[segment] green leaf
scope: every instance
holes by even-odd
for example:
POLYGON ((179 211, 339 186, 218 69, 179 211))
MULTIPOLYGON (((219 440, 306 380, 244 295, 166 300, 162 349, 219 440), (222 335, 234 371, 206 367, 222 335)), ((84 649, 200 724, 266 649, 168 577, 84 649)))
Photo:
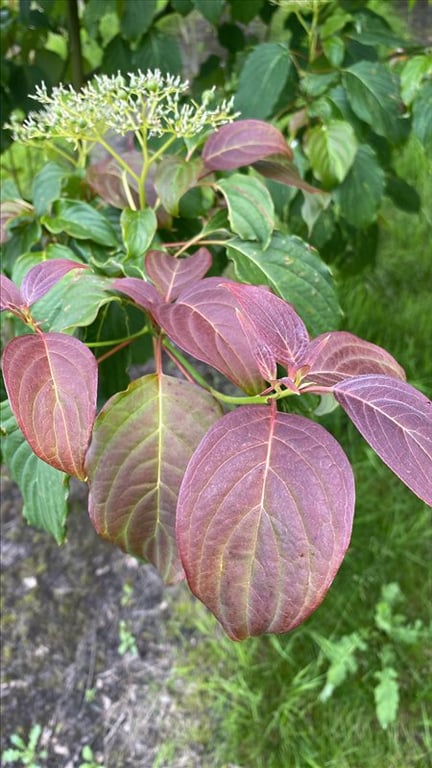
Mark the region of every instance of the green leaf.
POLYGON ((391 667, 386 667, 374 674, 378 682, 374 689, 374 695, 377 719, 384 730, 396 720, 399 703, 399 688, 396 670, 391 667))
POLYGON ((36 214, 41 215, 48 212, 52 202, 58 199, 60 195, 63 179, 71 174, 71 170, 54 162, 48 162, 36 175, 33 181, 32 190, 32 197, 36 214))
POLYGON ((264 0, 247 0, 247 3, 243 0, 231 0, 230 2, 232 19, 247 25, 251 20, 257 16, 261 9, 264 3, 264 0))
POLYGON ((66 534, 66 521, 68 510, 67 504, 69 479, 67 475, 45 463, 34 454, 19 428, 13 415, 7 400, 0 403, 0 410, 3 440, 3 454, 10 471, 11 478, 19 485, 24 500, 23 513, 25 518, 29 524, 46 531, 52 535, 59 544, 64 541, 66 534))
POLYGON ((364 144, 359 147, 352 167, 342 184, 334 190, 333 196, 339 207, 341 213, 351 225, 357 228, 364 228, 375 220, 384 193, 385 181, 385 173, 379 164, 375 153, 369 145, 364 144))
POLYGON ((236 173, 229 178, 219 181, 217 185, 224 196, 228 207, 228 215, 232 230, 244 240, 255 240, 260 242, 265 250, 270 241, 275 222, 273 201, 269 192, 263 183, 257 178, 236 173))
POLYGON ((274 42, 259 44, 248 57, 241 72, 234 104, 235 110, 240 111, 242 119, 251 118, 267 119, 271 115, 293 69, 289 51, 286 45, 274 42))
POLYGON ((421 208, 421 200, 420 196, 415 188, 404 180, 394 175, 387 177, 385 192, 400 209, 410 213, 418 213, 421 208))
POLYGON ((333 67, 338 68, 343 62, 345 54, 345 47, 343 39, 337 35, 329 37, 323 41, 323 50, 328 60, 333 67))
POLYGON ((428 81, 423 87, 413 103, 413 131, 423 144, 427 153, 432 151, 432 81, 428 81))
POLYGON ((41 218, 42 224, 53 234, 65 233, 77 239, 88 239, 108 247, 114 247, 118 245, 118 240, 114 227, 104 215, 87 203, 70 199, 62 199, 56 201, 53 206, 53 212, 51 216, 46 215, 41 218))
POLYGON ((427 75, 432 73, 432 54, 415 56, 408 60, 401 73, 401 93, 404 104, 410 105, 420 90, 423 78, 427 75))
POLYGON ((270 286, 275 293, 293 305, 313 336, 338 327, 341 313, 331 273, 329 267, 322 262, 317 253, 298 237, 275 233, 265 251, 257 244, 243 241, 238 238, 231 240, 227 246, 227 257, 233 261, 236 278, 241 282, 270 286))
MULTIPOLYGON (((164 74, 174 74, 181 73, 183 65, 180 49, 177 40, 172 36, 164 33, 153 27, 141 40, 133 56, 133 63, 135 67, 145 71, 148 69, 159 69, 164 74)), ((130 71, 130 51, 128 51, 129 59, 129 63, 127 64, 126 71, 130 71)))
POLYGON ((157 220, 153 209, 147 208, 144 210, 134 210, 127 208, 122 211, 120 220, 122 232, 123 241, 126 248, 127 258, 136 259, 143 259, 153 240, 157 227, 157 220))
POLYGON ((121 33, 127 40, 132 41, 136 40, 142 36, 148 30, 151 25, 152 21, 157 9, 157 4, 156 0, 148 0, 144 3, 133 0, 124 0, 123 5, 123 12, 121 20, 121 33))
POLYGON ((342 29, 348 22, 352 20, 352 16, 348 14, 341 8, 336 8, 332 14, 327 19, 319 28, 320 36, 323 40, 334 35, 334 33, 342 29))
POLYGON ((379 62, 372 62, 364 60, 356 63, 344 71, 343 80, 351 107, 358 117, 372 127, 375 132, 387 138, 391 141, 396 141, 399 135, 400 105, 400 96, 397 77, 391 73, 389 69, 379 62))
POLYGON ((311 163, 312 169, 315 175, 326 187, 330 188, 343 181, 352 165, 357 151, 358 145, 352 126, 347 122, 340 120, 331 120, 327 124, 315 127, 308 131, 305 146, 305 151, 311 163))
POLYGON ((94 320, 99 310, 103 305, 117 299, 109 293, 111 289, 111 279, 91 273, 89 269, 78 269, 68 273, 51 289, 39 300, 32 306, 32 315, 43 331, 56 331, 70 333, 77 327, 87 326, 94 320))
POLYGON ((178 216, 179 202, 182 196, 192 187, 196 185, 199 174, 202 168, 202 163, 200 160, 192 161, 188 161, 176 156, 170 156, 161 161, 158 166, 154 180, 154 185, 163 206, 171 215, 178 216))
POLYGON ((224 5, 225 0, 192 0, 193 4, 197 11, 203 15, 211 24, 216 25, 218 21, 224 5))

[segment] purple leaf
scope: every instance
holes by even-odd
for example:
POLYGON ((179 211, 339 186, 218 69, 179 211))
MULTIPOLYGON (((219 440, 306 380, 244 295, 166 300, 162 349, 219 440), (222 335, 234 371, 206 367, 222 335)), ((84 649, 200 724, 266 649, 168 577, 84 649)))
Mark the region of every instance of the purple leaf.
POLYGON ((11 311, 18 310, 25 305, 25 301, 19 289, 14 282, 4 275, 0 275, 0 311, 9 310, 11 311))
POLYGON ((226 285, 232 281, 215 277, 209 277, 203 279, 180 294, 176 303, 160 305, 156 311, 156 319, 159 324, 179 347, 196 358, 214 367, 250 395, 263 391, 264 383, 253 355, 246 335, 237 316, 238 304, 234 296, 226 289, 226 285))
POLYGON ((311 361, 311 368, 305 380, 310 381, 322 386, 332 386, 345 379, 365 374, 381 374, 404 380, 406 378, 404 370, 387 351, 374 344, 345 331, 336 331, 326 334, 322 334, 311 341, 306 354, 306 362, 311 361))
MULTIPOLYGON (((124 171, 112 156, 107 156, 102 160, 88 166, 87 173, 87 180, 91 188, 108 204, 122 209, 130 206, 130 199, 126 193, 123 179, 124 171)), ((136 175, 140 175, 143 163, 142 153, 133 149, 120 153, 122 158, 136 175)), ((126 174, 126 181, 129 188, 129 194, 136 205, 139 206, 138 182, 132 175, 126 174)), ((150 188, 145 191, 153 191, 151 205, 155 203, 156 197, 152 184, 150 188)))
POLYGON ((354 510, 354 482, 351 467, 339 444, 319 425, 301 416, 278 412, 269 406, 244 406, 226 415, 213 426, 201 442, 190 461, 181 487, 177 511, 177 540, 182 561, 191 590, 216 616, 230 637, 236 640, 268 632, 277 633, 286 632, 304 621, 322 601, 334 578, 349 544, 354 510))
POLYGON ((236 298, 240 306, 240 319, 243 314, 255 333, 255 338, 258 349, 262 344, 273 353, 275 360, 289 369, 294 369, 301 363, 309 341, 308 333, 305 325, 291 305, 272 293, 265 287, 234 283, 227 283, 227 288, 236 298))
POLYGON ((300 177, 298 170, 293 162, 282 155, 273 155, 252 164, 255 170, 265 177, 289 186, 295 187, 311 193, 319 193, 323 191, 318 188, 313 187, 300 177))
POLYGON ((190 285, 200 280, 211 267, 212 259, 210 252, 203 247, 187 258, 176 258, 162 251, 152 250, 148 251, 145 258, 145 266, 147 274, 168 302, 177 298, 182 291, 190 285))
POLYGON ((202 158, 208 170, 230 170, 255 163, 271 155, 282 155, 290 159, 294 156, 283 135, 279 130, 270 124, 259 120, 251 119, 247 120, 240 120, 233 123, 224 125, 209 137, 203 149, 202 158))
POLYGON ((76 338, 60 333, 39 333, 15 338, 6 346, 3 357, 3 372, 10 405, 20 428, 35 454, 50 465, 70 475, 85 479, 84 461, 96 412, 97 378, 97 364, 95 358, 85 345, 76 338))
POLYGON ((74 269, 88 269, 87 265, 66 259, 51 259, 40 263, 31 268, 24 278, 21 285, 21 292, 24 298, 26 305, 30 306, 44 295, 66 274, 74 269))
POLYGON ((92 523, 100 535, 134 556, 147 559, 155 565, 165 580, 171 583, 183 578, 183 570, 177 552, 175 537, 175 516, 178 492, 186 466, 199 441, 221 413, 219 406, 204 390, 187 382, 163 375, 150 374, 133 382, 125 392, 120 392, 110 399, 97 417, 86 461, 90 487, 89 510, 92 523))
POLYGON ((112 281, 112 285, 114 289, 125 294, 135 301, 140 306, 151 313, 157 305, 162 302, 162 298, 155 286, 139 278, 128 277, 117 278, 112 281))
POLYGON ((403 482, 418 496, 432 507, 432 403, 426 396, 407 383, 387 376, 379 375, 364 375, 339 382, 333 389, 334 396, 351 419, 365 439, 378 455, 403 482))

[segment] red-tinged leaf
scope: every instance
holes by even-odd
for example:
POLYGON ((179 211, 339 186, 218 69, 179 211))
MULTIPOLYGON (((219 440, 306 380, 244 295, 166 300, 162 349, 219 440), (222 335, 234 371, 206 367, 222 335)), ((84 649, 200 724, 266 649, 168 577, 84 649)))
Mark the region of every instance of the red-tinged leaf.
POLYGON ((311 367, 305 380, 324 386, 332 386, 345 379, 365 374, 381 374, 393 377, 404 381, 406 378, 404 370, 386 350, 374 344, 345 331, 334 331, 319 336, 311 341, 306 354, 306 362, 311 362, 311 367))
POLYGON ((36 301, 46 294, 64 275, 74 269, 88 269, 87 265, 67 259, 52 259, 41 262, 30 269, 23 279, 21 286, 21 292, 25 300, 26 305, 30 306, 36 301))
POLYGON ((292 160, 293 154, 282 133, 272 125, 259 120, 250 119, 248 120, 240 120, 233 123, 224 125, 209 137, 203 149, 202 156, 206 167, 210 170, 230 170, 255 163, 271 155, 282 155, 292 160))
POLYGON ((240 306, 240 316, 243 315, 254 330, 257 344, 259 348, 261 341, 272 352, 276 361, 290 370, 301 363, 309 341, 308 333, 305 325, 291 305, 272 293, 266 287, 249 285, 232 282, 227 284, 227 289, 234 295, 240 306))
POLYGON ((0 277, 0 311, 9 310, 15 310, 25 305, 25 301, 19 289, 12 280, 2 274, 0 277))
POLYGON ((207 430, 222 415, 219 406, 204 390, 190 383, 164 375, 150 374, 131 383, 126 391, 118 393, 109 400, 97 417, 86 461, 90 489, 89 510, 92 523, 100 535, 134 556, 147 559, 155 565, 165 580, 171 583, 183 578, 183 570, 177 552, 175 537, 175 516, 178 492, 183 475, 192 453, 207 430))
POLYGON ((156 311, 156 319, 172 340, 182 349, 202 361, 214 367, 248 394, 255 394, 263 390, 264 383, 250 347, 247 337, 237 316, 238 304, 235 298, 225 287, 230 281, 216 277, 209 277, 203 279, 180 294, 176 303, 160 305, 156 311))
POLYGON ((432 402, 423 394, 407 383, 388 376, 378 375, 364 375, 343 381, 335 385, 333 392, 336 399, 351 419, 364 438, 378 455, 403 482, 421 499, 432 506, 432 402))
POLYGON ((140 306, 151 313, 157 305, 162 302, 162 298, 156 287, 149 283, 139 278, 129 277, 117 278, 112 281, 112 285, 114 289, 128 296, 140 306))
POLYGON ((200 280, 210 268, 212 263, 212 258, 208 249, 202 247, 192 255, 185 258, 176 258, 163 251, 151 250, 147 252, 145 259, 145 266, 147 274, 168 302, 177 298, 182 291, 190 285, 200 280))
POLYGON ((15 338, 6 346, 3 358, 3 372, 10 405, 19 426, 35 454, 50 465, 70 475, 85 479, 84 460, 90 437, 96 410, 97 382, 97 363, 92 353, 76 338, 60 333, 39 333, 15 338))
POLYGON ((278 155, 274 155, 258 161, 252 164, 256 171, 265 177, 284 184, 290 186, 301 189, 310 193, 320 193, 323 191, 311 185, 301 178, 294 162, 283 156, 278 155))
POLYGON ((193 592, 216 616, 230 637, 236 640, 259 634, 287 632, 305 620, 322 601, 334 578, 349 544, 354 510, 354 482, 351 467, 342 449, 332 436, 319 425, 301 416, 278 412, 269 406, 244 406, 226 415, 211 428, 198 447, 189 464, 181 487, 177 511, 177 542, 188 582, 193 592))
MULTIPOLYGON (((91 188, 108 204, 121 209, 131 206, 131 199, 139 207, 138 183, 134 177, 125 173, 118 163, 110 155, 101 160, 88 166, 87 173, 87 180, 91 188)), ((143 161, 142 153, 137 150, 131 150, 121 153, 122 159, 138 177, 141 173, 143 161)), ((150 205, 154 204, 156 197, 153 190, 153 199, 150 205)))

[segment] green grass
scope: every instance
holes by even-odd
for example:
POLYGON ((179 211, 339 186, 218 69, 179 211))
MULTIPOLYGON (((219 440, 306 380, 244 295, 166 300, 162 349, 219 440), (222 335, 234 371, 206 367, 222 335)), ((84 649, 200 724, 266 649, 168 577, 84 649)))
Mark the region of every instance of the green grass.
MULTIPOLYGON (((341 442, 354 465, 357 489, 356 517, 350 550, 323 604, 304 625, 284 636, 255 638, 241 643, 230 643, 212 617, 184 591, 175 604, 172 631, 185 633, 174 678, 182 696, 182 706, 195 726, 181 736, 200 741, 204 747, 203 768, 225 768, 231 764, 243 768, 427 768, 432 765, 432 717, 427 714, 432 698, 432 643, 425 638, 430 621, 432 529, 430 511, 381 462, 339 411, 324 420, 341 442), (335 641, 353 633, 359 633, 368 650, 356 653, 357 667, 324 703, 320 698, 329 664, 320 648, 319 638, 335 641), (397 582, 405 598, 397 608, 411 625, 422 619, 423 628, 416 642, 409 644, 390 639, 375 625, 374 616, 382 585, 397 582), (384 731, 377 721, 374 700, 375 675, 388 655, 398 675, 400 699, 397 721, 384 731)), ((383 215, 378 263, 375 270, 344 283, 341 299, 345 310, 345 328, 387 348, 405 368, 410 382, 430 395, 432 388, 432 313, 430 309, 432 281, 431 226, 432 193, 428 188, 431 170, 415 141, 400 159, 401 170, 423 195, 423 211, 416 216, 404 214, 388 204, 383 215)))

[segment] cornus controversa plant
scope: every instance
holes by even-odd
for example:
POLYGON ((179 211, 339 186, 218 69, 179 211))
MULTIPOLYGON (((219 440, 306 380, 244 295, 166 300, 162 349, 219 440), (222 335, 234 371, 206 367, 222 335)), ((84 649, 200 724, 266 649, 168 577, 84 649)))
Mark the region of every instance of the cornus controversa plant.
POLYGON ((186 258, 176 258, 165 252, 150 250, 144 259, 149 280, 123 277, 110 280, 110 290, 129 297, 145 312, 155 345, 156 371, 132 382, 126 391, 118 392, 96 413, 97 361, 85 344, 69 334, 42 331, 32 316, 32 304, 69 270, 83 278, 90 275, 88 267, 63 260, 46 261, 28 272, 20 289, 4 276, 2 306, 17 315, 33 332, 10 340, 3 355, 3 370, 11 409, 33 453, 56 470, 89 482, 89 518, 100 535, 133 555, 153 563, 168 584, 186 578, 191 589, 217 617, 230 637, 237 640, 267 632, 286 632, 301 623, 319 605, 330 586, 349 546, 355 502, 353 471, 339 443, 318 422, 278 409, 281 403, 308 393, 332 395, 377 453, 415 494, 432 506, 432 402, 406 382, 403 370, 388 352, 349 333, 335 331, 310 339, 305 325, 292 306, 263 287, 205 275, 211 264, 208 250, 202 249, 186 258), (206 383, 183 352, 211 365, 246 394, 225 395, 206 383), (174 360, 185 379, 163 373, 163 350, 174 360))
POLYGON ((331 274, 314 249, 299 238, 281 232, 263 176, 315 193, 300 177, 282 133, 260 120, 234 120, 229 103, 210 111, 211 93, 199 104, 187 100, 180 80, 150 73, 98 79, 78 94, 66 88, 38 92, 43 108, 16 130, 16 137, 30 143, 51 141, 63 164, 46 163, 34 183, 33 203, 15 201, 6 236, 6 274, 1 276, 1 309, 8 312, 2 368, 8 398, 1 405, 6 461, 24 496, 24 513, 28 521, 51 532, 60 543, 65 539, 69 477, 89 483, 89 516, 98 534, 128 553, 155 566, 168 585, 184 578, 233 639, 293 629, 320 604, 331 584, 349 546, 355 504, 353 471, 340 445, 316 420, 329 401, 342 408, 381 458, 415 494, 432 506, 432 410, 430 400, 405 381, 404 371, 387 351, 338 328, 339 310, 331 274), (134 348, 154 371, 131 381, 128 374, 134 348), (320 408, 308 418, 295 407, 312 395, 322 398, 320 408), (233 390, 209 382, 197 361, 216 371, 233 390))

